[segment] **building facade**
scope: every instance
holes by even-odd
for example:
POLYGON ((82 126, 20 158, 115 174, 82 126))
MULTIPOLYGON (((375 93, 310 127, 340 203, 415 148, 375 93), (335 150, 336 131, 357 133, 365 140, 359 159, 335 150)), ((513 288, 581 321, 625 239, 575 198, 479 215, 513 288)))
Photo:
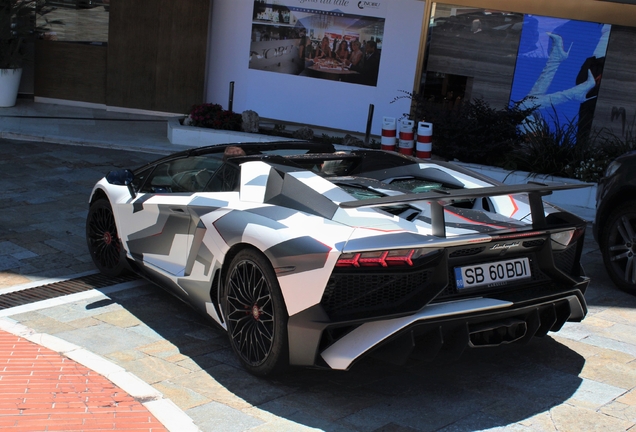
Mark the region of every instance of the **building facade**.
POLYGON ((134 2, 114 0, 75 12, 83 14, 77 20, 93 30, 103 27, 100 35, 73 35, 68 26, 52 31, 51 40, 37 41, 36 51, 34 96, 41 101, 80 103, 123 109, 184 113, 194 104, 211 101, 227 107, 231 97, 234 111, 255 110, 263 118, 353 132, 364 132, 371 114, 372 134, 380 134, 383 116, 400 117, 409 110, 409 100, 395 98, 411 90, 450 107, 478 97, 497 109, 515 103, 537 106, 542 116, 556 122, 575 122, 583 134, 603 127, 619 135, 628 133, 636 115, 636 7, 634 0, 612 1, 590 0, 531 1, 525 0, 463 0, 461 4, 407 0, 138 0, 134 2))

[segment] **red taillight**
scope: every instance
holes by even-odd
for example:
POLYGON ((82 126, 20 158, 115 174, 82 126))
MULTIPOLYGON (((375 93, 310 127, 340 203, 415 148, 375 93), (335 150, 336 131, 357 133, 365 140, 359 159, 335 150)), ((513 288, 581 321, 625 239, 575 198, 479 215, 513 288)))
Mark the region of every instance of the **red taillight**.
POLYGON ((358 261, 360 257, 359 253, 355 254, 349 253, 347 254, 342 254, 339 258, 336 264, 336 267, 358 267, 360 266, 358 261))
POLYGON ((376 252, 366 253, 359 254, 358 262, 360 266, 378 266, 387 267, 386 258, 388 251, 384 251, 380 252, 376 252))
POLYGON ((401 266, 413 266, 413 258, 419 250, 413 249, 408 250, 376 251, 371 252, 353 253, 346 253, 341 255, 336 263, 336 267, 378 267, 401 266))
POLYGON ((522 238, 546 235, 546 231, 533 231, 531 232, 523 232, 504 235, 497 235, 492 237, 492 241, 512 240, 522 238))
POLYGON ((576 229, 572 239, 571 242, 578 240, 585 232, 585 228, 584 227, 580 227, 576 229))
POLYGON ((389 251, 386 259, 389 265, 404 265, 413 266, 413 262, 412 259, 416 252, 416 250, 410 250, 406 251, 402 250, 389 251))

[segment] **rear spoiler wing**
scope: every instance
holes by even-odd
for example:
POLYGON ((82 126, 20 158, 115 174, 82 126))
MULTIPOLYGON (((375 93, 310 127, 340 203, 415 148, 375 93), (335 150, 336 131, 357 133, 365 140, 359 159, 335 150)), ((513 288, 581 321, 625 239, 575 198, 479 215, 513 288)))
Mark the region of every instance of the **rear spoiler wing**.
POLYGON ((532 218, 533 229, 542 229, 547 227, 542 197, 550 194, 554 191, 585 188, 593 186, 589 183, 570 184, 562 183, 555 183, 547 184, 535 182, 529 182, 525 184, 493 186, 468 189, 444 190, 435 189, 424 193, 417 193, 343 202, 339 206, 344 209, 357 208, 378 207, 402 204, 418 201, 427 201, 431 207, 432 234, 441 238, 446 236, 445 227, 444 206, 455 200, 468 199, 524 193, 528 195, 532 218))

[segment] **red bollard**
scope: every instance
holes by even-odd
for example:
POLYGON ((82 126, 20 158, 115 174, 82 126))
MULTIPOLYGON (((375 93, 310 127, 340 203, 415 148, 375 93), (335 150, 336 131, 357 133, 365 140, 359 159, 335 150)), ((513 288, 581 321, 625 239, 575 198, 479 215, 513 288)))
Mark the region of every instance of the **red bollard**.
POLYGON ((414 123, 412 120, 403 120, 400 122, 399 141, 399 153, 407 155, 413 155, 414 139, 414 133, 413 129, 414 123))
POLYGON ((396 139, 396 119, 391 117, 383 117, 382 131, 381 144, 381 149, 389 151, 395 151, 396 139))
POLYGON ((416 151, 416 157, 424 159, 431 159, 432 151, 432 144, 433 124, 425 122, 418 122, 418 131, 416 151))

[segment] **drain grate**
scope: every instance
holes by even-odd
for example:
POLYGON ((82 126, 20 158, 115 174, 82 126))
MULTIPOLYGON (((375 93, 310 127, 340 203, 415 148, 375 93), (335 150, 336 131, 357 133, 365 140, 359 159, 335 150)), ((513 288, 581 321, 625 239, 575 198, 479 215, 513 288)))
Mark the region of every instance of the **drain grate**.
POLYGON ((102 288, 138 279, 137 275, 132 274, 116 277, 109 277, 98 273, 73 279, 53 283, 0 295, 0 310, 23 305, 85 291, 98 288, 102 288))

